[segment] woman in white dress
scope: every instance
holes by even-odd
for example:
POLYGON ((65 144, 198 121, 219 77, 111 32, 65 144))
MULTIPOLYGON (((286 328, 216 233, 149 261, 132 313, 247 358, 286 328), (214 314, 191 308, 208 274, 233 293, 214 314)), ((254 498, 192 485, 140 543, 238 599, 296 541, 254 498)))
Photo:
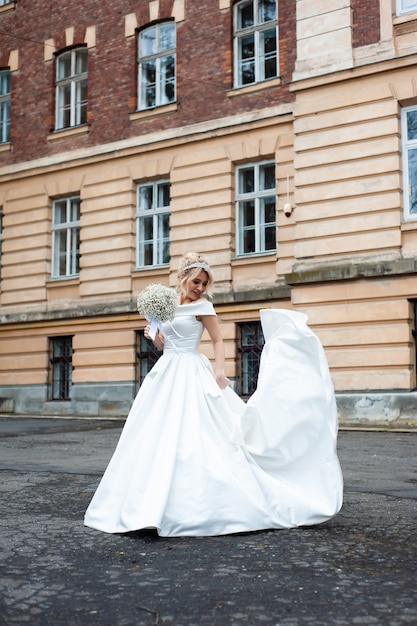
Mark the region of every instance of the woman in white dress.
POLYGON ((280 529, 320 523, 334 516, 342 506, 343 482, 336 450, 337 416, 333 387, 323 349, 318 339, 306 324, 307 317, 303 314, 279 309, 261 310, 261 321, 265 339, 256 391, 246 404, 233 391, 224 370, 224 347, 214 307, 203 295, 210 295, 213 282, 212 271, 205 258, 189 252, 181 260, 178 274, 180 290, 179 304, 172 322, 162 324, 162 331, 153 341, 164 352, 143 382, 130 411, 116 449, 85 515, 85 525, 107 533, 120 533, 149 528, 156 529, 160 536, 208 536, 275 528, 280 529), (210 335, 214 352, 214 372, 208 359, 197 351, 205 328, 210 335))

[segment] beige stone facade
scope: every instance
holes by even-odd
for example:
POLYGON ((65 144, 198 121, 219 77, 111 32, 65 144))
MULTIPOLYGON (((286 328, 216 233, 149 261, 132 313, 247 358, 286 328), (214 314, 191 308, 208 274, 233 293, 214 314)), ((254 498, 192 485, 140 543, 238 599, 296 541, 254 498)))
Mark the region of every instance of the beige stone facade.
MULTIPOLYGON (((344 0, 329 2, 296 1, 297 51, 290 101, 214 119, 134 136, 0 167, 0 204, 3 216, 0 301, 0 412, 125 416, 135 392, 135 332, 145 327, 135 310, 136 294, 151 281, 175 285, 177 260, 186 250, 197 250, 209 256, 217 281, 215 303, 226 343, 227 375, 236 377, 236 322, 258 320, 260 307, 292 308, 308 314, 310 325, 324 345, 336 390, 342 423, 407 427, 417 424, 415 319, 417 295, 417 214, 405 217, 401 109, 417 104, 417 12, 398 15, 395 2, 380 0, 380 41, 367 46, 352 46, 352 2, 344 0), (268 160, 276 161, 276 251, 255 255, 236 255, 236 166, 268 160), (170 180, 170 266, 136 269, 136 185, 159 179, 170 180), (80 276, 67 279, 51 279, 53 200, 75 194, 81 198, 80 276), (73 395, 68 402, 52 402, 47 399, 49 338, 64 335, 73 336, 73 395)), ((136 22, 130 15, 125 25, 135 32, 136 22)), ((230 3, 220 2, 219 11, 231 10, 230 3)), ((202 348, 211 357, 208 342, 202 348)))

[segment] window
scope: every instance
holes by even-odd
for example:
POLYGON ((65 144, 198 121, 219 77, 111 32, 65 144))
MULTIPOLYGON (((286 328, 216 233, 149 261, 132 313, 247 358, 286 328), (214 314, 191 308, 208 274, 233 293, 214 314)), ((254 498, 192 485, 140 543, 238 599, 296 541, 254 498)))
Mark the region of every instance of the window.
POLYGON ((62 336, 49 339, 49 400, 70 400, 70 391, 72 383, 72 356, 73 352, 72 341, 72 336, 62 336))
POLYGON ((404 215, 405 219, 417 219, 417 106, 402 109, 402 131, 403 153, 403 174, 404 196, 404 215))
POLYGON ((255 391, 258 377, 261 354, 264 343, 264 339, 260 322, 246 322, 237 324, 238 335, 237 338, 237 391, 241 396, 246 397, 250 396, 255 391))
POLYGON ((10 71, 6 70, 0 72, 0 143, 8 143, 10 140, 10 121, 11 99, 11 76, 10 71))
POLYGON ((244 0, 235 5, 235 12, 234 16, 235 26, 234 38, 235 44, 235 86, 240 87, 276 78, 279 72, 278 53, 278 33, 277 0, 244 0))
POLYGON ((149 372, 157 361, 162 353, 156 348, 152 341, 148 340, 144 335, 144 331, 136 331, 136 347, 135 352, 136 356, 135 360, 136 366, 136 381, 138 386, 141 385, 145 377, 149 372))
POLYGON ((141 268, 151 266, 156 266, 168 264, 170 259, 170 244, 169 240, 170 222, 170 183, 167 181, 155 181, 155 182, 138 186, 137 207, 137 267, 141 268))
POLYGON ((176 56, 175 52, 176 42, 176 28, 174 22, 166 22, 148 28, 139 33, 138 52, 139 78, 138 77, 139 92, 138 97, 140 110, 147 109, 171 103, 176 100, 176 56))
POLYGON ((275 175, 275 164, 270 162, 256 164, 239 167, 237 171, 237 195, 236 199, 237 211, 237 231, 238 235, 237 248, 237 255, 242 255, 263 253, 276 250, 276 214, 275 175))
POLYGON ((77 196, 54 201, 53 206, 53 261, 52 274, 53 278, 75 276, 79 274, 80 240, 80 200, 77 196))
POLYGON ((3 6, 11 3, 15 1, 16 0, 0 0, 0 6, 3 6))
POLYGON ((415 11, 417 11, 417 0, 397 0, 397 15, 401 15, 407 13, 415 11))
POLYGON ((86 48, 79 48, 63 53, 57 58, 56 73, 56 129, 62 129, 80 125, 87 123, 87 69, 88 53, 86 48))

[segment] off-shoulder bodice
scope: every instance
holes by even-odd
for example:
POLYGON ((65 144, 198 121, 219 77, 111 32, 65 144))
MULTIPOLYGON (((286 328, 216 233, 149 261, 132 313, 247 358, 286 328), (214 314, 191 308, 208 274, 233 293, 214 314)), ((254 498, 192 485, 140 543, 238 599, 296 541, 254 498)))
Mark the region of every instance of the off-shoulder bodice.
POLYGON ((162 323, 162 327, 165 338, 164 353, 171 352, 197 352, 205 326, 196 318, 202 316, 211 316, 216 315, 213 305, 206 300, 200 302, 183 305, 178 306, 173 322, 162 323))

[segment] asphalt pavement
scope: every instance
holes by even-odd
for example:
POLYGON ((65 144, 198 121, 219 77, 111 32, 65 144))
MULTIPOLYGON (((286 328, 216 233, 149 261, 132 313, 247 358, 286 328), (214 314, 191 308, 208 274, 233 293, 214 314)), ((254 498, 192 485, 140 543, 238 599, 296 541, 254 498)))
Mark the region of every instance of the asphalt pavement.
POLYGON ((338 449, 345 481, 345 500, 340 514, 319 526, 202 538, 160 538, 152 531, 109 536, 83 526, 83 515, 116 444, 123 425, 121 421, 0 417, 0 599, 0 625, 5 626, 268 626, 417 625, 417 562, 416 553, 417 491, 417 433, 340 431, 338 449))

